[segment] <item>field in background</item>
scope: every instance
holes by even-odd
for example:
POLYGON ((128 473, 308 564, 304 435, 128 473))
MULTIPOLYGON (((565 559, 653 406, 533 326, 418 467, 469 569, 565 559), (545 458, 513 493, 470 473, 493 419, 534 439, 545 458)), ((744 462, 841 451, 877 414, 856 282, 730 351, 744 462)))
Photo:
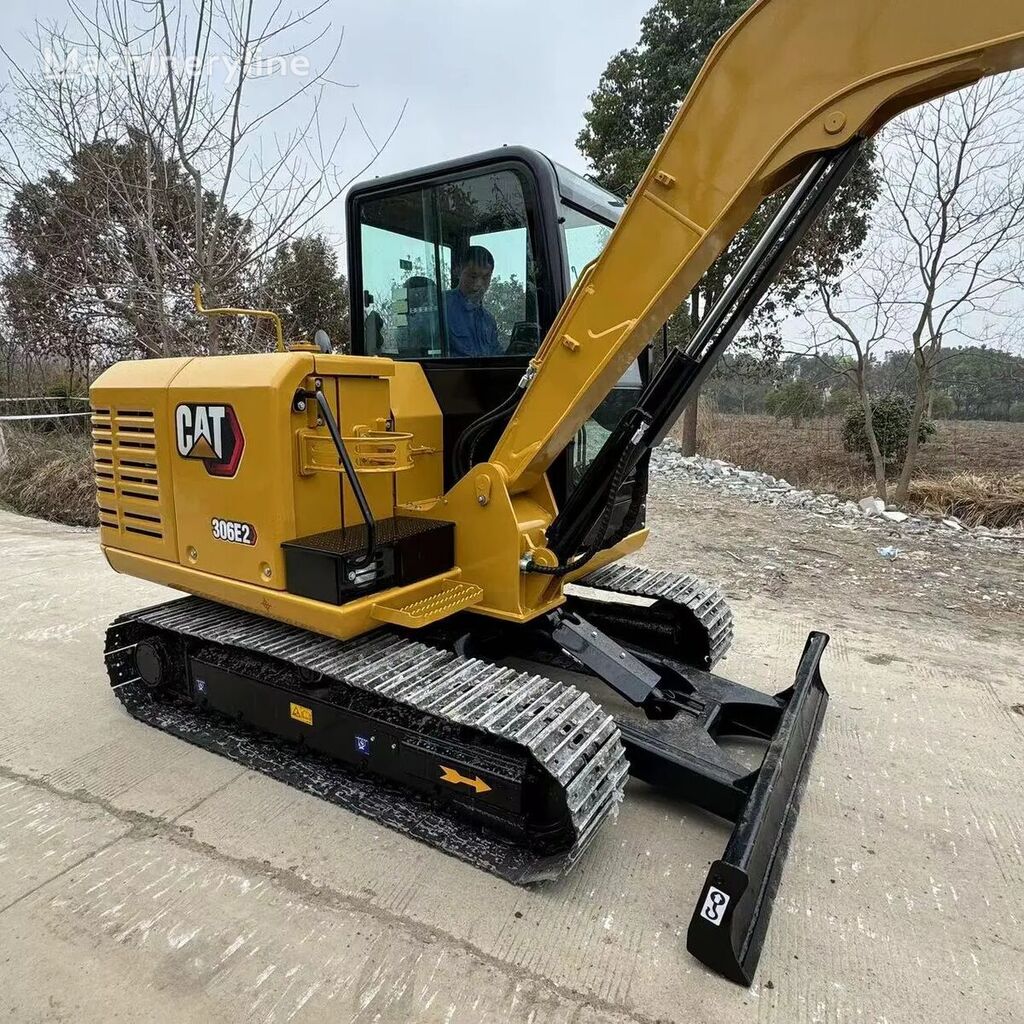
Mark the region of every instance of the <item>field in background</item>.
MULTIPOLYGON (((927 510, 955 514, 970 522, 981 522, 989 526, 1011 525, 1024 521, 1024 424, 1018 423, 938 420, 937 433, 921 451, 912 499, 927 510)), ((873 477, 863 457, 843 450, 841 418, 810 419, 794 429, 790 420, 758 415, 723 414, 702 407, 699 430, 699 453, 781 478, 798 487, 857 499, 873 493, 873 477)))

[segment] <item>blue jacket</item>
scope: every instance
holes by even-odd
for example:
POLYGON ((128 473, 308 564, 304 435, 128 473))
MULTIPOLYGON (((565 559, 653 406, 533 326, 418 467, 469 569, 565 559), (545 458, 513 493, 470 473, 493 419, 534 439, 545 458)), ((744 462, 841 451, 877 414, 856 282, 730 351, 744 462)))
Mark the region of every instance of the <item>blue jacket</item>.
POLYGON ((450 357, 477 357, 498 356, 504 354, 499 343, 496 321, 492 314, 482 306, 469 302, 457 288, 446 293, 446 319, 450 357))

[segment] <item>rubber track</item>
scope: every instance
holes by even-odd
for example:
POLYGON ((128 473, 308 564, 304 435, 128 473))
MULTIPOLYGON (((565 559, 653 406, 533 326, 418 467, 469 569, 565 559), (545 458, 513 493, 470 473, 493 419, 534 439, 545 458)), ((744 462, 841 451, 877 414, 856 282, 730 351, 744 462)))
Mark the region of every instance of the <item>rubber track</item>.
POLYGON ((519 884, 557 876, 572 867, 621 800, 628 767, 615 720, 578 688, 432 647, 387 629, 345 643, 197 598, 189 597, 120 617, 108 631, 107 665, 116 695, 135 718, 375 819, 519 884), (537 856, 442 810, 441 806, 385 781, 254 732, 239 733, 236 723, 220 723, 185 701, 175 704, 153 701, 134 670, 132 635, 150 626, 242 653, 270 658, 322 676, 329 682, 358 689, 524 749, 564 793, 576 839, 571 848, 556 856, 537 856))
MULTIPOLYGON (((581 578, 575 585, 617 594, 652 599, 675 620, 676 644, 679 649, 672 652, 684 660, 697 663, 700 668, 710 670, 727 655, 733 641, 733 615, 722 592, 716 585, 697 576, 628 565, 613 564, 581 578)), ((632 627, 638 637, 650 624, 649 617, 641 611, 632 627)), ((575 595, 570 598, 569 606, 580 605, 580 613, 586 616, 589 599, 575 595)), ((635 640, 636 636, 617 636, 621 643, 635 640)), ((627 615, 629 606, 618 605, 619 613, 627 615)))

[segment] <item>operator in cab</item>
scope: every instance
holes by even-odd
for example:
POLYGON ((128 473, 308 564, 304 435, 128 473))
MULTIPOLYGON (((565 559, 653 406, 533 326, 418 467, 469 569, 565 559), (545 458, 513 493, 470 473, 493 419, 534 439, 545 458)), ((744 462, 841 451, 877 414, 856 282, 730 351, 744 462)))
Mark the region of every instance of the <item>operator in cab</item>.
POLYGON ((448 342, 448 354, 453 357, 480 357, 499 356, 503 354, 495 318, 482 304, 490 285, 495 265, 494 258, 490 251, 482 246, 469 246, 458 269, 458 286, 445 294, 445 308, 448 342))

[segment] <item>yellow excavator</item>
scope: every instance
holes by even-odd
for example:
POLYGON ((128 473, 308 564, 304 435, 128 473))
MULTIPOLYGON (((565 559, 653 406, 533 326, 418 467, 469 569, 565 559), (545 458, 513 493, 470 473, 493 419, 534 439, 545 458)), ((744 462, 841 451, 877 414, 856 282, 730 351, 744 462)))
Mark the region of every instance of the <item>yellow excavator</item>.
POLYGON ((712 674, 732 638, 732 618, 719 590, 695 576, 620 563, 643 547, 649 457, 859 157, 862 143, 904 109, 1024 64, 1024 4, 1013 0, 759 0, 717 44, 627 204, 530 149, 508 148, 358 185, 347 204, 354 355, 334 354, 329 338, 287 340, 273 312, 199 309, 210 315, 256 314, 276 319, 277 353, 125 362, 108 369, 91 389, 101 543, 112 568, 192 595, 120 617, 108 631, 106 660, 114 692, 135 718, 397 829, 518 884, 558 876, 579 860, 616 808, 629 775, 669 790, 735 824, 697 899, 688 933, 689 951, 727 978, 752 982, 827 697, 818 668, 828 637, 811 634, 789 690, 772 696, 712 674), (651 370, 650 341, 763 200, 787 186, 787 199, 690 342, 651 370), (751 763, 719 742, 729 736, 760 742, 763 756, 751 763))

